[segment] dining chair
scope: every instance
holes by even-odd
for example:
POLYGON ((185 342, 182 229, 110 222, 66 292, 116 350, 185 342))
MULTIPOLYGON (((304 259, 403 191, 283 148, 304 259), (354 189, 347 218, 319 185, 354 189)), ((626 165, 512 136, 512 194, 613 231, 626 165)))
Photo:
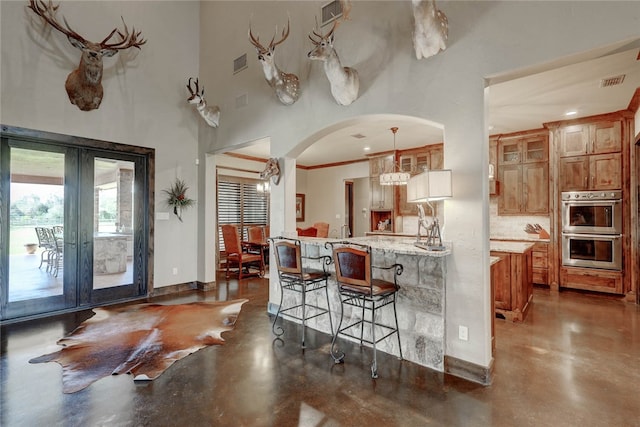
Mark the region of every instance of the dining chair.
POLYGON ((327 285, 327 280, 330 275, 326 268, 332 262, 331 257, 327 255, 316 257, 302 256, 300 240, 283 237, 268 238, 272 243, 274 251, 280 286, 280 303, 272 325, 272 331, 276 336, 280 336, 285 332, 281 326, 275 326, 279 317, 285 316, 302 322, 302 348, 305 348, 305 334, 306 324, 308 320, 322 315, 327 314, 332 335, 333 329, 327 285), (324 290, 326 301, 326 308, 310 302, 309 303, 308 294, 324 290), (284 297, 285 292, 292 292, 300 294, 300 299, 295 299, 291 305, 283 307, 284 297), (322 263, 322 270, 305 265, 303 261, 310 263, 315 261, 322 263))
POLYGON ((317 229, 314 227, 309 227, 304 229, 300 228, 296 228, 298 236, 315 237, 317 236, 317 229))
POLYGON ((332 244, 336 275, 341 306, 339 323, 332 340, 331 355, 335 363, 343 363, 345 354, 337 351, 336 341, 339 334, 348 337, 373 346, 373 361, 371 365, 371 378, 378 378, 376 349, 379 342, 396 334, 398 341, 399 358, 403 359, 401 346, 396 307, 396 296, 400 288, 397 282, 397 277, 402 274, 403 266, 396 263, 387 267, 371 265, 371 250, 369 246, 352 243, 341 242, 336 244, 332 244), (394 325, 376 317, 378 310, 390 304, 393 308, 394 325), (393 270, 393 282, 372 277, 374 269, 381 270, 393 270), (350 312, 346 314, 350 322, 347 326, 342 326, 345 315, 345 307, 351 307, 350 312), (371 327, 366 336, 364 332, 365 324, 371 327), (382 336, 377 337, 376 330, 382 331, 382 336), (365 311, 371 313, 368 320, 365 315, 365 311), (361 310, 360 315, 356 312, 361 310))
POLYGON ((227 254, 226 263, 226 278, 229 279, 229 271, 232 263, 238 266, 238 279, 242 279, 243 276, 256 274, 262 277, 265 271, 264 266, 263 257, 261 253, 249 253, 247 246, 242 244, 238 230, 238 226, 226 224, 221 226, 226 254, 227 254), (259 266, 259 273, 249 273, 249 267, 257 263, 259 266), (243 273, 246 268, 247 274, 243 273))
POLYGON ((41 253, 41 259, 40 263, 39 268, 41 268, 43 263, 47 263, 46 271, 49 271, 51 264, 51 258, 55 250, 55 243, 51 229, 44 227, 35 227, 36 234, 38 239, 38 243, 39 247, 43 249, 41 253))
POLYGON ((323 222, 317 222, 313 224, 313 228, 316 228, 317 232, 316 237, 320 237, 327 238, 329 234, 329 223, 323 222))

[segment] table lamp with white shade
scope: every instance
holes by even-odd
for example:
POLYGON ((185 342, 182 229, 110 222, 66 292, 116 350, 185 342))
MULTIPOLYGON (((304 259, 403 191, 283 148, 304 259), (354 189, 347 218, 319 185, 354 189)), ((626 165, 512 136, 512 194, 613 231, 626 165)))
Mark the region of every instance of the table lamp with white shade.
POLYGON ((427 224, 424 211, 422 205, 418 204, 418 230, 416 246, 430 250, 444 250, 440 233, 440 228, 438 220, 435 216, 433 207, 430 202, 442 200, 452 197, 452 183, 451 181, 452 173, 450 169, 442 170, 428 170, 420 174, 410 178, 407 188, 407 202, 419 203, 426 202, 431 209, 434 218, 432 224, 427 224), (420 242, 420 230, 423 226, 428 233, 428 237, 426 245, 420 242))

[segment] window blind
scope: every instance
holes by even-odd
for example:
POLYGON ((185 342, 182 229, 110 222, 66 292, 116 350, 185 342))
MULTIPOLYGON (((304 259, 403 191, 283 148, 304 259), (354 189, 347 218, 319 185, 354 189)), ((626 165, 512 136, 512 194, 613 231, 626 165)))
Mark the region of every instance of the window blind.
MULTIPOLYGON (((220 226, 226 224, 236 225, 242 234, 240 239, 247 240, 247 227, 252 226, 269 224, 269 193, 259 193, 256 185, 264 181, 254 179, 225 176, 219 175, 218 180, 217 200, 218 212, 218 225, 220 226)), ((218 240, 219 251, 225 251, 222 235, 221 228, 218 227, 218 240)))

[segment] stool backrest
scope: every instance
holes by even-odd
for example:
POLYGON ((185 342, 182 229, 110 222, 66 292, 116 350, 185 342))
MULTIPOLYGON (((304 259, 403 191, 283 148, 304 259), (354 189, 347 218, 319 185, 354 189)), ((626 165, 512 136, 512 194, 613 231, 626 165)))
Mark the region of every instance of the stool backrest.
POLYGON ((276 262, 279 273, 296 274, 301 274, 302 270, 301 247, 299 241, 295 240, 274 240, 274 249, 276 257, 276 262))
POLYGON ((333 254, 333 258, 335 263, 336 277, 337 281, 341 283, 369 288, 371 287, 371 256, 370 251, 358 249, 346 246, 344 247, 334 247, 333 254))

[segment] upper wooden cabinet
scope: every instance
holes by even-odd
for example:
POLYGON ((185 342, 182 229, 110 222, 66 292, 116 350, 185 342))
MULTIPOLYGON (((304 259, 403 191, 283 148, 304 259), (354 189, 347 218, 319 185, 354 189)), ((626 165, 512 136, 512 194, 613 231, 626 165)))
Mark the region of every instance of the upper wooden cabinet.
POLYGON ((560 138, 559 153, 560 157, 566 157, 590 154, 599 154, 620 152, 622 147, 621 121, 600 121, 594 123, 578 124, 564 127, 560 129, 560 138))
POLYGON ((498 201, 498 215, 545 215, 549 213, 549 147, 547 131, 536 131, 532 132, 499 138, 497 147, 498 157, 498 180, 500 184, 500 191, 498 201))
POLYGON ((528 163, 537 162, 547 162, 549 157, 548 152, 549 147, 548 140, 548 134, 545 132, 535 135, 526 136, 508 137, 500 140, 498 144, 498 163, 502 165, 528 163))
POLYGON ((441 143, 436 145, 428 146, 415 150, 408 150, 401 153, 399 157, 399 167, 401 171, 413 174, 418 174, 428 169, 442 169, 443 165, 443 147, 441 143))
POLYGON ((370 157, 369 161, 370 171, 370 177, 377 177, 381 174, 387 172, 391 172, 393 168, 394 164, 394 155, 390 154, 390 155, 370 157))
POLYGON ((567 157, 560 158, 559 175, 560 191, 566 191, 603 190, 614 190, 622 188, 622 158, 621 153, 613 153, 609 154, 589 155, 567 157))
POLYGON ((607 190, 621 189, 623 184, 622 179, 622 141, 621 120, 606 121, 602 120, 597 122, 564 126, 559 129, 560 140, 559 149, 559 179, 560 191, 607 190))
MULTIPOLYGON (((428 169, 435 170, 443 168, 443 144, 437 144, 424 147, 418 150, 408 150, 400 154, 400 169, 404 172, 410 172, 412 176, 418 174, 428 169)), ((398 186, 396 190, 398 202, 398 207, 397 209, 398 215, 407 215, 416 216, 418 213, 416 203, 407 202, 406 190, 406 186, 398 186)), ((427 212, 428 216, 432 213, 427 212)))

